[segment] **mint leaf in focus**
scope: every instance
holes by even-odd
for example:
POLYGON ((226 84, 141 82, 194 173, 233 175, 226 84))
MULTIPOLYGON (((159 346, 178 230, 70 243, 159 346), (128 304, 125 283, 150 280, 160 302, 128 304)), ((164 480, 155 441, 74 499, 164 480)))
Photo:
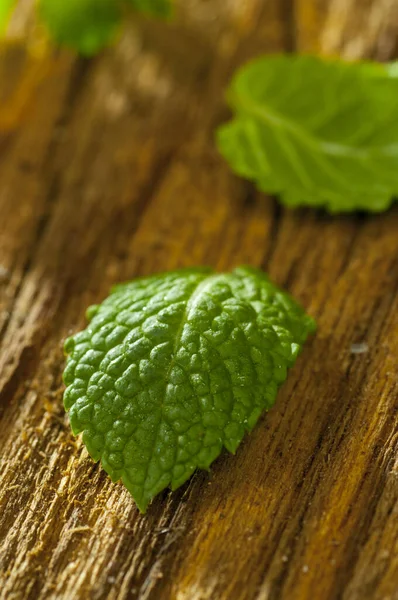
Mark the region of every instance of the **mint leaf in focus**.
POLYGON ((386 210, 398 194, 398 63, 387 65, 375 63, 351 63, 308 56, 282 56, 261 57, 240 69, 233 80, 228 93, 228 100, 235 114, 234 119, 218 130, 218 147, 236 173, 255 182, 263 192, 279 195, 282 202, 291 207, 305 205, 324 207, 332 213, 362 210, 377 212, 386 210))
POLYGON ((308 334, 316 329, 314 322, 290 296, 280 290, 258 269, 239 268, 229 274, 215 274, 209 270, 198 268, 178 271, 141 279, 117 286, 101 305, 90 308, 87 315, 90 322, 88 328, 65 341, 65 351, 68 356, 63 379, 67 387, 64 397, 65 408, 69 411, 72 430, 76 434, 83 432, 83 440, 93 460, 101 460, 103 467, 114 481, 121 479, 143 513, 153 497, 168 486, 175 489, 187 480, 197 468, 208 469, 223 447, 234 453, 245 433, 253 428, 262 412, 274 404, 278 388, 286 378, 288 367, 292 366, 308 334))

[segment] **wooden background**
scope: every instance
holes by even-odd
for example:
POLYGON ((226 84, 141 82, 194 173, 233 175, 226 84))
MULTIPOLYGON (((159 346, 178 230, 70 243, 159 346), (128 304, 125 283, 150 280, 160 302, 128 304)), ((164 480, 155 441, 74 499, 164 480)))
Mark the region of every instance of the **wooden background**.
POLYGON ((18 45, 0 51, 0 455, 0 598, 19 599, 268 600, 392 600, 398 598, 398 383, 398 205, 384 215, 332 217, 310 210, 289 211, 232 175, 213 147, 214 127, 228 116, 222 93, 235 67, 259 52, 294 50, 387 60, 398 56, 398 0, 184 0, 177 22, 131 24, 117 46, 92 61, 78 59, 64 52, 46 60, 25 59, 18 45), (85 307, 104 298, 112 283, 161 270, 204 263, 225 270, 244 262, 261 266, 279 283, 295 295, 319 322, 319 333, 307 345, 275 404, 234 456, 223 454, 209 473, 199 472, 176 493, 163 492, 142 517, 122 485, 113 483, 72 436, 62 406, 63 338, 84 326, 85 307), (367 343, 366 353, 352 353, 352 344, 367 343))

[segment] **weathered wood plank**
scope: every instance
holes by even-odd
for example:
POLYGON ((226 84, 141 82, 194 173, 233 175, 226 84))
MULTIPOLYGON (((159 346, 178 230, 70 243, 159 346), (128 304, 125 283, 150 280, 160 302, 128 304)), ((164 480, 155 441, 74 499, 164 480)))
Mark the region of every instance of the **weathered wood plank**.
MULTIPOLYGON (((0 375, 1 405, 0 534, 1 598, 102 598, 255 599, 275 598, 376 599, 397 597, 398 565, 397 393, 398 341, 398 210, 383 215, 333 218, 307 210, 287 211, 233 176, 213 147, 213 128, 225 115, 222 92, 233 68, 257 52, 299 49, 386 59, 397 54, 397 0, 262 2, 220 2, 187 2, 179 25, 143 24, 127 33, 116 48, 89 63, 60 53, 42 81, 0 141, 0 375), (112 484, 99 466, 92 463, 80 441, 72 438, 62 407, 62 339, 83 325, 85 306, 104 297, 114 282, 151 272, 199 263, 226 270, 239 263, 261 265, 302 302, 319 321, 319 333, 307 346, 279 396, 277 403, 233 457, 225 453, 208 473, 198 472, 181 490, 159 496, 143 518, 121 484, 112 484), (367 342, 370 351, 359 355, 351 353, 352 343, 367 342)), ((2 58, 9 67, 15 57, 2 58)))

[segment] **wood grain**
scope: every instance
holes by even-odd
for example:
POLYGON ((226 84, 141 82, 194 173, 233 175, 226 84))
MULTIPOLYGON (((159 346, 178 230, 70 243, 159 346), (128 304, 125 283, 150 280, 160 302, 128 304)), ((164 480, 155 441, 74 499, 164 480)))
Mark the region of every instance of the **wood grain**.
POLYGON ((0 55, 0 115, 7 115, 0 138, 0 448, 0 599, 62 599, 293 600, 297 599, 390 600, 398 598, 398 209, 379 216, 330 217, 310 210, 289 211, 233 176, 215 150, 213 140, 214 127, 227 116, 222 93, 234 67, 260 52, 297 50, 388 59, 398 56, 398 0, 212 0, 184 1, 177 23, 132 23, 117 46, 90 62, 60 52, 36 71, 17 49, 3 49, 0 55), (225 270, 244 262, 264 267, 275 281, 293 293, 318 320, 319 330, 292 370, 276 404, 232 457, 225 452, 209 473, 198 472, 178 492, 161 494, 142 517, 121 484, 113 484, 70 432, 62 406, 62 339, 83 326, 85 307, 104 298, 113 282, 200 262, 225 270), (352 354, 352 344, 365 342, 368 352, 352 354))

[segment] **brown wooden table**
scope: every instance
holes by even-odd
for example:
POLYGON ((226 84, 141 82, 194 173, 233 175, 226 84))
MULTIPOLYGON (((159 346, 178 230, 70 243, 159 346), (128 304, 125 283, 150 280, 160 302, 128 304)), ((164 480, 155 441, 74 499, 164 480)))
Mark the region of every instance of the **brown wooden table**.
POLYGON ((398 56, 398 0, 184 0, 179 19, 174 23, 131 24, 117 46, 90 62, 62 52, 50 59, 26 62, 17 46, 0 52, 0 344, 1 421, 0 426, 0 597, 4 599, 56 599, 296 600, 392 600, 398 598, 398 382, 398 206, 383 215, 332 217, 310 210, 289 211, 233 175, 214 149, 214 127, 227 116, 222 93, 235 67, 260 52, 295 50, 386 60, 398 56), (264 417, 233 458, 225 452, 209 473, 199 472, 177 492, 160 494, 143 517, 121 484, 114 484, 88 456, 79 439, 73 439, 62 405, 63 338, 84 326, 85 307, 104 298, 113 283, 153 272, 204 263, 225 270, 244 262, 264 267, 275 281, 293 293, 319 322, 319 333, 308 344, 279 395, 276 406, 264 417), (355 355, 351 345, 365 342, 368 351, 355 355))

